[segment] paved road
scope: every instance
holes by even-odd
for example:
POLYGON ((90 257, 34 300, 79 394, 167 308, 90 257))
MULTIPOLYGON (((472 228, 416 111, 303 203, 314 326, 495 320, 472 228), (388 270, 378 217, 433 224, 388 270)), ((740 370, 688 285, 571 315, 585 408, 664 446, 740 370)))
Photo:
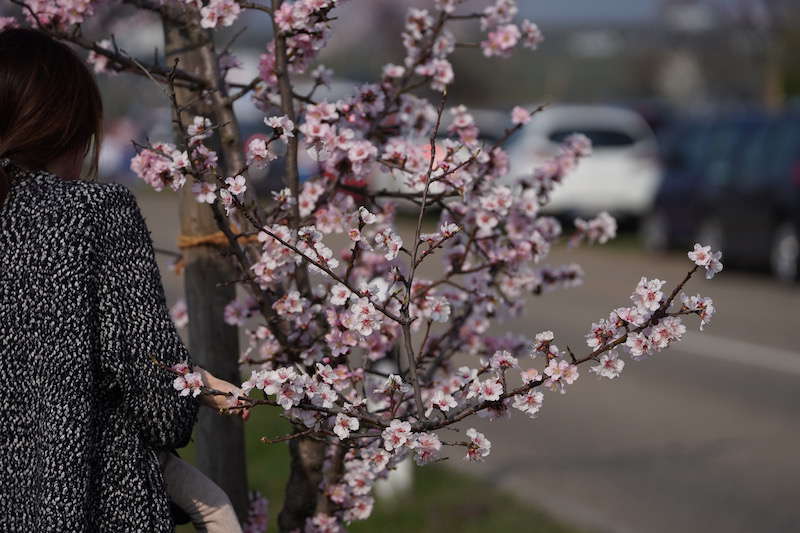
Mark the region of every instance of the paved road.
MULTIPOLYGON (((563 521, 596 530, 623 533, 800 532, 800 290, 780 285, 762 277, 724 271, 715 281, 693 280, 688 288, 714 298, 719 311, 707 333, 690 333, 684 343, 644 361, 628 364, 621 379, 610 382, 585 372, 567 395, 546 394, 544 407, 536 421, 515 415, 511 420, 477 424, 493 442, 493 455, 477 468, 469 467, 528 500, 541 505, 563 521)), ((641 275, 678 281, 690 264, 681 256, 654 257, 615 248, 555 253, 551 258, 582 263, 588 275, 584 286, 531 301, 528 316, 509 325, 512 330, 531 333, 552 328, 564 344, 586 347, 581 338, 592 322, 624 302, 641 275)))
MULTIPOLYGON (((535 421, 517 415, 509 421, 477 424, 493 442, 493 453, 484 464, 463 467, 481 474, 568 522, 596 531, 623 533, 764 533, 800 531, 800 297, 800 288, 782 286, 763 277, 725 271, 713 281, 693 280, 687 290, 714 297, 719 312, 705 334, 696 333, 696 321, 684 343, 640 363, 629 363, 619 381, 601 380, 583 369, 581 378, 565 396, 547 393, 543 410, 535 421)), ((558 252, 551 256, 552 263, 578 261, 588 273, 584 286, 531 300, 527 316, 508 325, 512 330, 528 334, 547 329, 555 330, 560 345, 584 346, 583 337, 592 321, 607 316, 609 310, 624 303, 641 275, 677 282, 690 266, 685 256, 653 257, 620 247, 558 252)), ((177 217, 169 195, 147 195, 139 197, 157 246, 174 249, 177 217)), ((169 297, 179 294, 174 276, 162 268, 169 297)))

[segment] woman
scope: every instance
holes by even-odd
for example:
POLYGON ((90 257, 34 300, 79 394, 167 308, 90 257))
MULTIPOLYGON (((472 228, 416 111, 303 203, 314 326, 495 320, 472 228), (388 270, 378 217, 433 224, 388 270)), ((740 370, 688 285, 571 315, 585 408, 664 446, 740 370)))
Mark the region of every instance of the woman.
MULTIPOLYGON (((188 444, 198 407, 197 398, 179 396, 172 387, 173 376, 150 358, 168 366, 190 359, 170 320, 149 233, 133 196, 124 186, 78 180, 83 160, 90 151, 91 171, 96 172, 101 133, 102 107, 99 91, 87 67, 65 46, 34 30, 0 31, 0 478, 0 531, 51 531, 166 532, 174 529, 158 457, 165 463, 165 451, 188 444)), ((237 388, 204 372, 206 384, 229 392, 237 388)), ((225 396, 201 396, 201 401, 214 408, 223 407, 225 396)))

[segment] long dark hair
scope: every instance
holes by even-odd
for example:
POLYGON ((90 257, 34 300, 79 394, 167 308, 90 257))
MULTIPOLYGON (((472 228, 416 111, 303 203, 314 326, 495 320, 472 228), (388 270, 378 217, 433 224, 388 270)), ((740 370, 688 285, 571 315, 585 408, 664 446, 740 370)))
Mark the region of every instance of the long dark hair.
MULTIPOLYGON (((28 29, 11 29, 0 32, 0 158, 7 158, 19 166, 31 169, 41 169, 62 155, 82 150, 84 156, 91 151, 91 174, 96 176, 102 130, 102 103, 100 93, 93 76, 85 64, 69 47, 40 31, 28 29)), ((0 206, 4 201, 11 186, 9 174, 0 169, 0 206)))

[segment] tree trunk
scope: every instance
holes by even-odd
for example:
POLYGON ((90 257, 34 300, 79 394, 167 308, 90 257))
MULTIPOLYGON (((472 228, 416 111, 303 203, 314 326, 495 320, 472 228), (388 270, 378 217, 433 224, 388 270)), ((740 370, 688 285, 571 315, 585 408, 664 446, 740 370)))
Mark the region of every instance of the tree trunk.
POLYGON ((290 476, 286 487, 284 504, 278 518, 278 524, 281 532, 286 533, 296 530, 304 530, 305 520, 318 512, 323 512, 327 509, 320 506, 327 498, 319 497, 320 485, 323 478, 323 467, 325 455, 325 447, 323 443, 310 439, 295 439, 290 441, 289 446, 291 460, 290 469, 290 476))
MULTIPOLYGON (((236 297, 235 285, 229 282, 236 276, 228 257, 223 257, 218 248, 209 246, 185 248, 183 255, 185 263, 185 288, 189 319, 189 349, 196 363, 220 378, 237 384, 241 382, 238 367, 239 344, 238 329, 224 323, 224 307, 236 297)), ((241 521, 246 521, 248 509, 247 480, 243 424, 239 417, 219 415, 207 409, 201 409, 197 430, 197 466, 227 493, 241 521)), ((181 26, 164 18, 165 52, 168 66, 178 57, 181 68, 203 78, 209 86, 216 87, 219 82, 219 71, 213 42, 209 34, 196 24, 181 26)), ((184 126, 196 115, 208 116, 215 124, 229 123, 219 130, 220 141, 218 149, 221 167, 230 169, 241 165, 241 148, 236 121, 227 116, 230 109, 220 109, 224 94, 216 93, 210 105, 189 89, 176 87, 177 104, 188 111, 183 114, 184 126)), ((189 183, 180 194, 181 234, 192 236, 211 234, 219 230, 210 205, 196 202, 189 183)), ((182 145, 186 131, 176 131, 176 140, 182 145)))

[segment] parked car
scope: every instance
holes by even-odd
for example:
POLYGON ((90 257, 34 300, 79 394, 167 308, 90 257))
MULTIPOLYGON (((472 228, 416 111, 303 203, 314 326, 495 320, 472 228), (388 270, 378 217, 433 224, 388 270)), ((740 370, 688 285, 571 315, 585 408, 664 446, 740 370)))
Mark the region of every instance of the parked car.
POLYGON ((758 270, 768 270, 781 280, 796 280, 798 275, 800 220, 800 115, 772 117, 757 113, 744 113, 711 119, 685 121, 675 124, 665 141, 665 174, 651 214, 643 221, 642 230, 645 245, 650 249, 684 248, 696 241, 723 250, 725 263, 729 266, 758 270))
POLYGON ((508 149, 512 173, 506 180, 508 184, 525 175, 554 155, 565 138, 576 132, 586 135, 593 143, 593 155, 581 161, 578 166, 553 193, 549 204, 543 209, 547 212, 571 216, 592 216, 604 211, 623 218, 638 218, 649 212, 661 177, 656 138, 644 119, 634 111, 620 107, 592 105, 557 105, 545 108, 531 120, 508 149))
POLYGON ((661 142, 663 174, 651 211, 643 218, 640 228, 643 244, 649 250, 664 250, 672 248, 685 248, 699 238, 717 248, 721 243, 719 223, 712 214, 718 191, 712 183, 717 182, 728 173, 734 152, 746 140, 748 132, 763 122, 763 116, 750 114, 742 114, 722 118, 708 117, 678 121, 668 128, 661 142))
POLYGON ((721 244, 729 264, 745 268, 763 270, 769 269, 776 278, 785 281, 797 281, 800 255, 798 246, 800 198, 800 116, 786 116, 767 120, 751 132, 748 140, 734 156, 730 170, 715 186, 719 189, 714 211, 721 228, 721 244))

